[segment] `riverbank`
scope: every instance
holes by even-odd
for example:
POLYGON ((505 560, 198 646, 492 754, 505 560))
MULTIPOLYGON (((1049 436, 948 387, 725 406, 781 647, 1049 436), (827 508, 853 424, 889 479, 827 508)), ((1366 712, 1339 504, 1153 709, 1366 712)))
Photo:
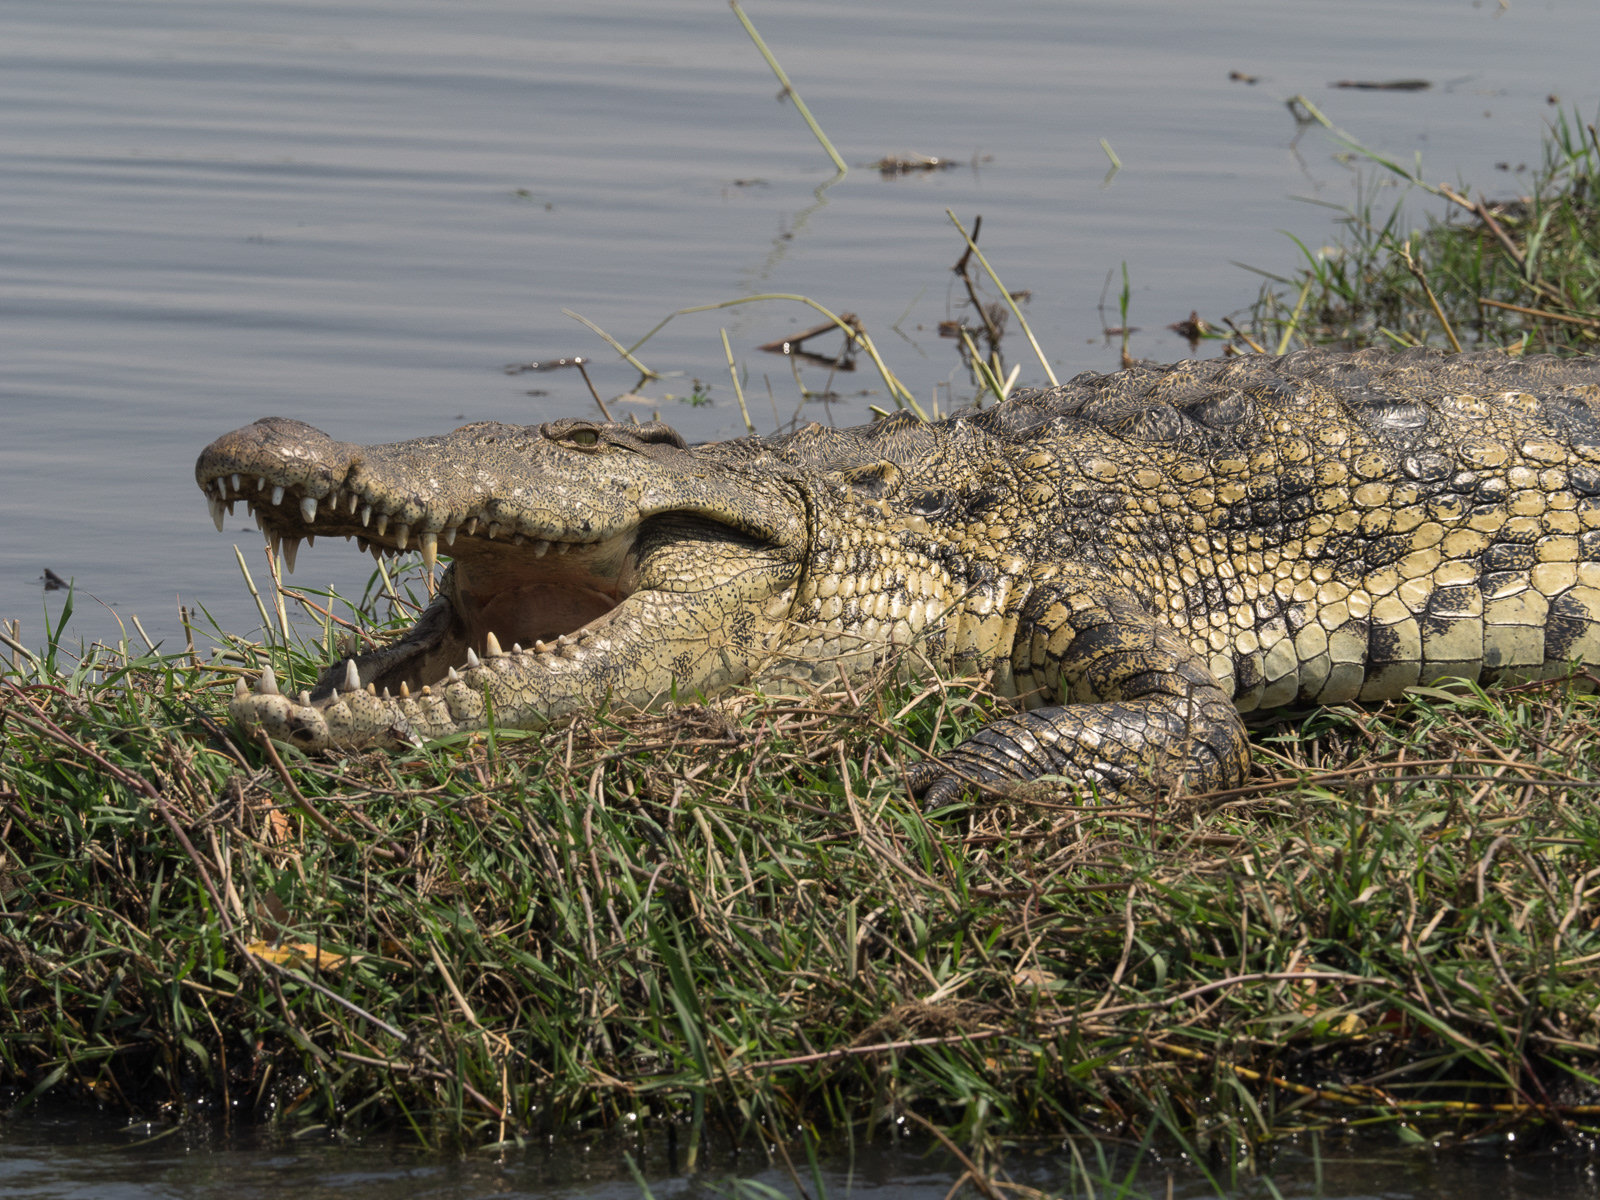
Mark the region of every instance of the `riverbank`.
MULTIPOLYGON (((538 1134, 663 1124, 690 1169, 711 1139, 794 1147, 794 1131, 896 1121, 945 1129, 982 1174, 1007 1138, 1081 1132, 1134 1140, 1160 1136, 1226 1162, 1251 1162, 1287 1137, 1371 1128, 1415 1144, 1600 1133, 1600 820, 1596 701, 1556 683, 1483 691, 1419 689, 1400 704, 1279 713, 1255 729, 1256 772, 1245 788, 1147 805, 1002 802, 928 817, 904 797, 904 767, 967 736, 995 706, 979 678, 909 686, 890 677, 794 699, 745 693, 653 714, 607 714, 544 734, 489 733, 402 753, 305 760, 288 748, 242 741, 223 716, 233 685, 270 664, 286 691, 308 686, 350 623, 379 638, 408 610, 404 578, 356 605, 285 590, 309 618, 299 633, 262 601, 263 641, 216 633, 217 656, 124 643, 69 654, 58 631, 36 652, 15 645, 0 673, 0 1006, 0 1074, 20 1107, 48 1094, 175 1118, 216 1112, 298 1128, 400 1127, 431 1147, 492 1144, 538 1134)), ((1560 290, 1511 349, 1582 348, 1595 298, 1592 152, 1578 143, 1550 192, 1533 233, 1505 211, 1410 242, 1418 294, 1368 333, 1435 343, 1482 279, 1448 268, 1446 254, 1523 256, 1523 285, 1560 290), (1558 246, 1576 246, 1559 276, 1540 268, 1558 246)), ((1269 306, 1239 341, 1339 340, 1335 288, 1312 262, 1293 305, 1269 306)), ((1384 312, 1375 293, 1352 294, 1351 313, 1384 312)), ((1403 281, 1390 257, 1358 279, 1403 281)))
POLYGON ((6 970, 0 1060, 17 1102, 50 1093, 141 1111, 359 1127, 400 1124, 428 1144, 479 1144, 586 1126, 673 1121, 691 1166, 704 1138, 783 1140, 796 1126, 931 1119, 967 1147, 1043 1131, 1170 1136, 1245 1159, 1291 1133, 1383 1126, 1405 1141, 1600 1129, 1600 1036, 1594 999, 1600 970, 1600 775, 1595 700, 1554 684, 1458 694, 1425 689, 1396 706, 1289 713, 1256 731, 1256 775, 1246 788, 1159 805, 994 804, 929 820, 904 798, 902 765, 966 735, 993 705, 977 679, 910 689, 891 680, 794 699, 742 693, 716 706, 589 721, 547 734, 479 736, 406 754, 314 760, 241 740, 218 720, 235 676, 271 660, 280 680, 308 683, 321 649, 233 641, 215 662, 107 648, 8 670, 0 694, 4 738, 0 951, 6 970))

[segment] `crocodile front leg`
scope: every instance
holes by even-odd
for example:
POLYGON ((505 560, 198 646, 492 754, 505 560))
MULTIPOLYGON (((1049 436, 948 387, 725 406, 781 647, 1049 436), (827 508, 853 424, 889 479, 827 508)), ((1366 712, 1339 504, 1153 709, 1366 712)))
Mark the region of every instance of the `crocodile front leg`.
POLYGON ((1237 786, 1248 771, 1249 753, 1245 729, 1230 699, 1199 654, 1133 596, 1120 590, 1079 591, 1058 584, 1048 586, 1030 602, 1019 625, 1011 667, 1018 682, 1037 681, 1067 702, 995 720, 950 752, 914 766, 908 773, 912 789, 929 810, 957 800, 974 780, 981 783, 1025 782, 1046 775, 1061 776, 1075 783, 1126 794, 1178 788, 1197 792, 1237 786))

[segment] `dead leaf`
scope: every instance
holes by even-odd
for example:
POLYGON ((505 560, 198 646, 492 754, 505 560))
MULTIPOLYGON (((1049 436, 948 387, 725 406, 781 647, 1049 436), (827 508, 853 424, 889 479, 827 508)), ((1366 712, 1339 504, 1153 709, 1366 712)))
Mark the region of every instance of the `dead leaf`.
POLYGON ((298 967, 313 967, 327 971, 337 970, 348 962, 358 961, 361 956, 335 954, 312 943, 290 943, 274 946, 266 942, 258 941, 247 945, 246 950, 251 955, 280 965, 298 967))
POLYGON ((1035 968, 1016 971, 1011 980, 1013 986, 1038 989, 1042 990, 1057 982, 1056 977, 1049 972, 1035 968))

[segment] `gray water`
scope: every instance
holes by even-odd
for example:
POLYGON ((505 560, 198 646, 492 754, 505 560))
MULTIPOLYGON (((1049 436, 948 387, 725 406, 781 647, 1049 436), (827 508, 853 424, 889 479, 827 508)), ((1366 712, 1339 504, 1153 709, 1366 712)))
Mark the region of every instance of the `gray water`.
MULTIPOLYGON (((259 1130, 227 1134, 203 1127, 174 1130, 99 1117, 35 1115, 0 1125, 0 1194, 12 1200, 252 1200, 292 1195, 303 1200, 336 1195, 353 1200, 470 1200, 481 1197, 536 1198, 540 1200, 644 1200, 623 1156, 631 1156, 657 1200, 787 1200, 802 1195, 787 1171, 755 1148, 733 1156, 712 1154, 691 1174, 670 1158, 659 1132, 635 1138, 583 1140, 446 1157, 375 1139, 341 1144, 316 1131, 297 1137, 259 1130)), ((1378 1140, 1320 1145, 1290 1147, 1255 1175, 1216 1167, 1204 1171, 1180 1154, 1136 1153, 1129 1147, 1053 1144, 1014 1149, 1003 1167, 1013 1182, 1059 1196, 1186 1200, 1279 1200, 1593 1200, 1600 1195, 1600 1172, 1584 1154, 1525 1150, 1498 1139, 1442 1157, 1427 1150, 1406 1152, 1378 1140)), ((803 1155, 795 1165, 809 1200, 942 1200, 963 1170, 943 1151, 891 1141, 880 1133, 873 1142, 831 1148, 820 1156, 820 1189, 803 1155)))
MULTIPOLYGON (((342 439, 381 442, 443 431, 472 418, 533 422, 594 409, 577 373, 505 375, 506 363, 590 354, 603 396, 627 392, 637 375, 561 309, 574 308, 629 343, 674 308, 768 291, 801 293, 864 319, 893 367, 924 402, 961 403, 974 389, 936 322, 957 314, 949 267, 961 247, 943 209, 985 218, 981 242, 1011 288, 1032 290, 1028 314, 1060 377, 1117 365, 1096 310, 1108 273, 1129 265, 1135 355, 1175 360, 1189 347, 1165 326, 1195 310, 1212 319, 1249 304, 1260 282, 1230 259, 1289 274, 1298 256, 1284 229, 1315 247, 1336 237, 1328 212, 1294 197, 1349 203, 1354 172, 1320 128, 1299 138, 1283 99, 1303 91, 1356 137, 1408 161, 1420 150, 1427 176, 1515 194, 1556 96, 1592 120, 1599 101, 1600 6, 1589 0, 1389 0, 1040 2, 751 0, 748 11, 850 164, 906 152, 953 157, 964 165, 931 175, 888 179, 866 167, 819 194, 833 169, 726 6, 714 0, 10 0, 0 11, 0 618, 21 618, 25 642, 42 641, 45 567, 80 588, 71 634, 112 638, 131 613, 157 638, 177 639, 179 600, 242 632, 257 623, 231 551, 237 542, 260 574, 259 536, 242 513, 214 534, 190 472, 198 450, 216 435, 272 413, 306 419, 342 439), (1332 91, 1330 80, 1420 78, 1436 86, 1420 93, 1332 91), (1108 183, 1104 137, 1124 165, 1108 183)), ((696 440, 741 432, 718 332, 726 326, 763 432, 792 417, 799 397, 786 362, 754 348, 817 319, 798 305, 767 303, 677 320, 639 352, 665 379, 627 413, 660 413, 696 440), (680 404, 696 377, 712 384, 712 407, 680 404)), ((341 542, 302 554, 296 583, 360 589, 366 562, 341 542)), ((802 419, 862 421, 883 387, 870 369, 835 379, 839 403, 807 405, 802 419)), ((1028 385, 1044 375, 1013 331, 1008 350, 1028 385)))

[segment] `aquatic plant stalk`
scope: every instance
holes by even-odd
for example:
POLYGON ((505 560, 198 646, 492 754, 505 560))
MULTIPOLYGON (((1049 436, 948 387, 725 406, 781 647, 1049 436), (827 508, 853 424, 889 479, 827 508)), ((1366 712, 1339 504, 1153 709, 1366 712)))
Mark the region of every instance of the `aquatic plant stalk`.
POLYGON ((661 378, 658 374, 647 367, 632 354, 630 349, 624 347, 606 331, 587 318, 569 309, 561 309, 563 314, 583 324, 614 348, 627 362, 638 370, 645 379, 654 379, 661 378))
POLYGON ((793 301, 807 305, 840 328, 847 339, 857 342, 868 354, 879 371, 897 408, 909 407, 921 418, 926 420, 927 416, 912 394, 887 367, 870 337, 863 329, 854 328, 830 310, 808 297, 799 294, 765 293, 709 304, 686 307, 671 312, 634 343, 630 350, 642 345, 678 316, 721 309, 749 303, 769 301, 793 301))
POLYGON ((837 169, 838 175, 834 182, 844 178, 848 171, 847 166, 817 122, 782 68, 736 0, 729 0, 731 8, 781 84, 784 93, 792 102, 837 169))
POLYGON ((1292 336, 1297 329, 1314 277, 1309 271, 1289 321, 1285 327, 1277 347, 1276 353, 1281 356, 1287 352, 1292 336))
POLYGON ((755 434, 755 428, 748 412, 726 328, 720 330, 722 340, 738 405, 747 431, 751 434, 755 434))
POLYGON ((946 213, 989 276, 1009 307, 1028 339, 1052 387, 1059 386, 1059 382, 1045 356, 1026 319, 1012 296, 952 210, 947 208, 946 213))

